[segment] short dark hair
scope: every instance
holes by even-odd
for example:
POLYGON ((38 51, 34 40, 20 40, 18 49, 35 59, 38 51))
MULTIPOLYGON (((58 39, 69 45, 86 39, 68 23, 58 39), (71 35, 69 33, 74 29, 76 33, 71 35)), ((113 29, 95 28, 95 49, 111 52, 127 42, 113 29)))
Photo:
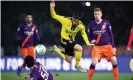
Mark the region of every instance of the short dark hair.
POLYGON ((82 17, 82 13, 78 12, 74 12, 72 17, 76 19, 79 19, 79 21, 82 17))
POLYGON ((32 13, 27 13, 26 12, 25 17, 29 15, 33 16, 32 15, 32 13))
POLYGON ((32 56, 28 55, 24 60, 24 61, 28 68, 29 67, 33 67, 34 65, 34 58, 32 56))
POLYGON ((98 7, 94 9, 94 13, 96 11, 98 11, 102 12, 102 9, 98 7))

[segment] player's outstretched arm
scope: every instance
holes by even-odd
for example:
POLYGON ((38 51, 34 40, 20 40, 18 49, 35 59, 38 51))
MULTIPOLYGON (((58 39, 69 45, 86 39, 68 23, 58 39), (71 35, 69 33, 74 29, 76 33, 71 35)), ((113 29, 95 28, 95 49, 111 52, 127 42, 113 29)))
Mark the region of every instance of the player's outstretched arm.
POLYGON ((94 46, 94 44, 91 44, 88 39, 87 34, 86 34, 84 26, 83 26, 81 30, 80 31, 83 38, 86 44, 86 45, 90 46, 94 46))
POLYGON ((50 11, 51 17, 57 20, 61 23, 66 22, 64 21, 65 19, 63 16, 57 15, 54 9, 55 7, 55 2, 52 0, 50 3, 50 11))

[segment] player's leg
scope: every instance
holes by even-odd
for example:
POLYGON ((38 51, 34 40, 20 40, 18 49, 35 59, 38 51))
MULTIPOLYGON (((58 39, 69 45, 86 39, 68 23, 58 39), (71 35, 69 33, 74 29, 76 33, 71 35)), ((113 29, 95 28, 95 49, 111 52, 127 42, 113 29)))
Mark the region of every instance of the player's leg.
POLYGON ((65 50, 65 53, 66 55, 71 56, 71 57, 69 57, 69 60, 67 56, 66 59, 70 61, 72 60, 72 57, 73 56, 75 55, 76 65, 75 63, 75 68, 80 71, 82 72, 86 72, 87 71, 80 66, 80 62, 82 55, 82 47, 78 44, 77 44, 74 42, 68 42, 66 46, 64 46, 65 50))
POLYGON ((69 63, 72 61, 72 55, 70 55, 74 53, 70 52, 70 49, 69 49, 65 47, 64 46, 65 50, 66 51, 61 51, 63 50, 59 49, 55 44, 54 47, 51 47, 46 50, 49 51, 55 51, 57 53, 65 60, 69 63))
MULTIPOLYGON (((26 59, 24 58, 28 56, 28 48, 21 48, 21 53, 24 59, 26 59)), ((24 62, 22 66, 19 67, 24 68, 26 66, 24 62)))
POLYGON ((47 51, 54 51, 60 55, 65 61, 66 59, 66 55, 63 53, 65 52, 60 49, 55 45, 52 47, 47 48, 47 51))
POLYGON ((91 80, 93 75, 95 71, 95 67, 98 62, 98 59, 100 61, 102 57, 101 51, 100 47, 95 46, 94 48, 93 46, 92 53, 92 62, 89 69, 88 74, 88 80, 91 80))
POLYGON ((71 63, 72 59, 72 56, 66 55, 65 54, 66 58, 66 61, 69 63, 71 63))
POLYGON ((75 44, 74 49, 75 50, 75 54, 76 64, 74 65, 79 66, 80 65, 80 61, 82 56, 82 48, 79 44, 75 44))
POLYGON ((24 58, 28 55, 27 50, 29 48, 22 48, 20 49, 22 57, 24 58))
POLYGON ((33 58, 36 59, 36 55, 35 51, 34 46, 30 47, 28 49, 28 55, 33 56, 31 57, 35 57, 33 58))
POLYGON ((61 51, 63 50, 59 49, 55 44, 54 47, 51 47, 46 50, 49 51, 54 51, 60 55, 63 59, 70 63, 72 59, 71 54, 72 53, 70 49, 71 49, 71 47, 73 48, 72 44, 71 46, 70 44, 68 40, 65 40, 61 38, 60 45, 61 43, 61 45, 65 50, 66 51, 61 51), (68 53, 68 57, 67 55, 68 53))
MULTIPOLYGON (((27 48, 21 48, 21 54, 23 57, 24 58, 28 55, 27 52, 27 48)), ((26 66, 24 62, 22 65, 18 67, 17 74, 19 77, 22 69, 23 68, 26 66)))
POLYGON ((116 55, 111 45, 107 45, 106 44, 105 49, 104 51, 107 52, 103 55, 105 55, 107 60, 110 61, 111 61, 113 68, 112 73, 113 71, 114 79, 114 80, 118 80, 118 71, 117 60, 115 55, 116 55))
POLYGON ((113 56, 113 58, 112 56, 110 60, 113 66, 113 69, 112 72, 113 70, 114 80, 118 80, 118 68, 117 63, 116 56, 113 56))
POLYGON ((82 46, 78 44, 74 44, 76 43, 72 44, 74 45, 75 57, 76 62, 75 67, 76 69, 82 72, 86 72, 86 70, 81 67, 80 62, 80 61, 82 57, 82 46))
POLYGON ((89 69, 88 74, 88 80, 91 80, 93 75, 95 71, 95 67, 98 62, 98 58, 92 58, 92 62, 89 69))

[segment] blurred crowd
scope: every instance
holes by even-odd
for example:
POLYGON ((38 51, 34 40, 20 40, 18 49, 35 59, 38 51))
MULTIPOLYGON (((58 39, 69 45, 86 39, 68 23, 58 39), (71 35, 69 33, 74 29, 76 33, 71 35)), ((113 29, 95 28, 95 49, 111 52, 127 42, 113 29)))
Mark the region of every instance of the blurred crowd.
MULTIPOLYGON (((3 50, 4 50, 4 55, 17 55, 18 53, 18 44, 16 43, 15 36, 15 32, 16 32, 19 25, 20 24, 24 23, 24 17, 25 13, 32 13, 34 18, 34 22, 37 26, 39 30, 39 32, 41 39, 42 43, 47 46, 51 46, 54 44, 59 45, 60 41, 59 42, 60 36, 60 34, 61 24, 55 20, 52 19, 49 12, 49 2, 43 1, 44 2, 40 1, 39 2, 35 1, 31 2, 31 1, 22 2, 18 1, 19 2, 13 1, 3 1, 1 3, 1 27, 1 38, 2 42, 1 42, 3 50)), ((84 1, 68 2, 63 1, 65 2, 63 2, 56 2, 56 6, 57 5, 55 9, 58 15, 59 14, 65 16, 71 16, 73 12, 81 12, 83 13, 83 17, 82 20, 84 24, 86 27, 86 32, 88 28, 88 26, 87 26, 90 21, 94 19, 93 16, 93 9, 96 7, 100 7, 103 11, 103 18, 106 19, 110 20, 112 27, 113 32, 115 41, 115 46, 117 47, 118 55, 128 55, 128 53, 126 51, 126 47, 128 40, 130 32, 130 30, 133 24, 133 13, 132 4, 133 2, 112 2, 90 2, 92 6, 88 7, 86 6, 84 1)), ((84 45, 84 41, 83 41, 81 36, 79 34, 76 38, 77 42, 82 45, 84 45)), ((91 54, 89 51, 92 49, 84 47, 84 53, 86 53, 85 55, 91 54)))

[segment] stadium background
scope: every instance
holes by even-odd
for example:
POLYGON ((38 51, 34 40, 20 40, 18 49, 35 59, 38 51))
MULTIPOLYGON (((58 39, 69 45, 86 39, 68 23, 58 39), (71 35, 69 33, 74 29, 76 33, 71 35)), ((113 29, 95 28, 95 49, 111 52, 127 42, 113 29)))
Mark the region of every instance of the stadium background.
MULTIPOLYGON (((22 80, 24 75, 27 74, 27 70, 24 70, 24 72, 21 77, 17 77, 16 73, 15 72, 17 68, 18 64, 22 64, 22 59, 20 55, 20 52, 19 47, 16 40, 15 39, 15 33, 19 24, 24 23, 24 14, 28 12, 32 13, 34 18, 34 23, 38 26, 41 39, 42 43, 46 46, 51 46, 54 44, 60 46, 59 44, 60 34, 61 24, 55 20, 50 17, 49 6, 49 2, 43 1, 22 1, 24 2, 18 1, 20 2, 12 1, 2 1, 1 4, 1 54, 2 58, 0 60, 0 68, 2 72, 1 76, 2 80, 22 80)), ((118 65, 120 69, 120 80, 129 80, 133 77, 132 72, 129 66, 129 62, 131 57, 131 54, 133 54, 133 46, 130 53, 126 52, 126 47, 129 36, 130 30, 133 25, 133 11, 132 6, 133 2, 130 1, 126 2, 120 1, 122 2, 116 2, 110 1, 112 2, 100 1, 90 2, 92 6, 88 7, 85 5, 85 1, 70 1, 72 2, 67 1, 61 2, 56 2, 56 7, 55 9, 58 15, 59 14, 65 16, 71 16, 74 11, 82 12, 85 16, 81 19, 86 27, 86 32, 87 30, 87 26, 90 21, 94 19, 93 16, 93 8, 98 7, 102 8, 103 12, 103 18, 105 19, 109 19, 111 23, 115 41, 115 45, 117 49, 118 65)), ((47 52, 45 56, 38 56, 38 61, 45 65, 46 63, 46 67, 53 73, 55 80, 87 80, 87 73, 80 73, 76 71, 73 67, 74 63, 74 59, 73 61, 70 65, 61 59, 56 53, 52 52, 53 53, 48 53, 47 52), (56 75, 59 74, 58 76, 56 75)), ((113 80, 113 77, 111 71, 111 64, 109 63, 103 58, 103 61, 99 64, 97 66, 96 71, 99 72, 95 74, 93 78, 95 80, 113 80)), ((90 58, 91 52, 91 48, 86 47, 82 38, 79 34, 76 38, 77 42, 83 46, 84 48, 83 54, 84 58, 81 62, 86 69, 88 69, 91 62, 90 58)))

